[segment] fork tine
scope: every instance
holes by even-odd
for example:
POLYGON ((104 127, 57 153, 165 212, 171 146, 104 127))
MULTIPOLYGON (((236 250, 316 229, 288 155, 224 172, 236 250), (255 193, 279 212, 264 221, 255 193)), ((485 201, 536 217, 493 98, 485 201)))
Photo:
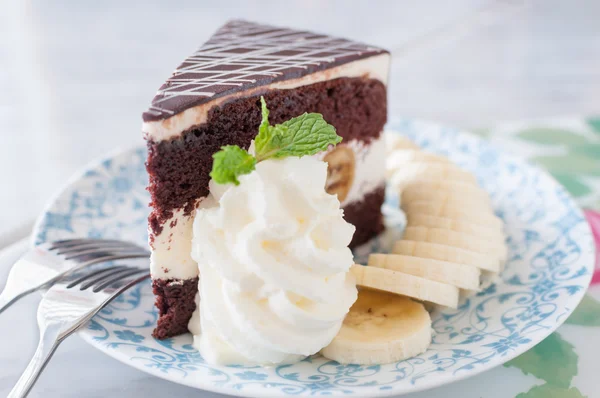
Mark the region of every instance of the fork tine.
POLYGON ((133 243, 129 242, 109 239, 80 238, 82 239, 70 239, 52 242, 48 243, 48 250, 51 251, 59 249, 64 249, 75 248, 80 246, 91 245, 102 247, 109 245, 129 245, 139 247, 133 243))
POLYGON ((121 240, 115 239, 93 238, 70 238, 72 239, 67 239, 57 240, 50 242, 52 245, 57 246, 68 245, 73 244, 77 244, 89 242, 97 242, 102 241, 111 242, 122 242, 121 240))
POLYGON ((124 242, 119 243, 117 242, 103 242, 99 243, 93 242, 83 244, 57 248, 51 249, 57 254, 62 255, 74 253, 85 250, 102 250, 125 249, 125 248, 132 249, 145 249, 138 245, 132 243, 124 242))
POLYGON ((80 290, 85 290, 100 283, 105 280, 123 272, 125 272, 131 268, 127 266, 118 266, 114 267, 112 266, 105 269, 105 272, 96 274, 94 277, 89 278, 80 285, 80 290))
POLYGON ((132 258, 140 258, 149 257, 150 253, 144 250, 139 249, 136 251, 130 250, 103 252, 99 252, 95 251, 89 252, 85 252, 65 257, 65 260, 72 260, 72 261, 89 263, 91 264, 109 260, 109 259, 132 258))
POLYGON ((87 238, 77 238, 75 239, 67 239, 48 242, 48 250, 54 250, 58 248, 75 246, 92 242, 96 242, 101 239, 87 238))
POLYGON ((95 293, 101 291, 117 282, 134 275, 148 272, 148 270, 134 267, 130 267, 127 271, 118 272, 120 273, 111 274, 112 278, 106 278, 94 287, 92 291, 95 293))
POLYGON ((87 255, 88 254, 98 254, 102 255, 111 254, 122 254, 143 253, 150 254, 145 249, 138 247, 115 247, 113 248, 108 248, 104 249, 92 248, 83 249, 70 252, 63 258, 66 260, 73 260, 77 261, 78 257, 87 255))
POLYGON ((65 270, 46 282, 35 289, 31 290, 30 292, 37 290, 37 288, 45 287, 48 288, 57 282, 61 280, 64 276, 78 271, 86 268, 86 267, 104 262, 115 260, 131 259, 148 258, 148 252, 143 253, 123 254, 117 255, 113 254, 109 254, 98 257, 89 256, 89 258, 84 260, 75 267, 70 269, 65 270))
POLYGON ((113 266, 115 267, 105 268, 86 273, 73 280, 66 286, 67 288, 71 288, 97 275, 101 274, 117 269, 122 269, 126 267, 124 266, 113 266))

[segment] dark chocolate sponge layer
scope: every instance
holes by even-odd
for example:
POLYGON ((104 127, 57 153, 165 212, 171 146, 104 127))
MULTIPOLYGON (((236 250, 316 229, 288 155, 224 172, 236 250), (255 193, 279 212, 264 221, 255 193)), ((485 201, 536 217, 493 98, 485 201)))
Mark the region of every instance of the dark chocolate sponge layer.
POLYGON ((153 292, 156 297, 155 305, 159 310, 159 317, 157 325, 152 335, 158 339, 164 339, 188 332, 188 323, 196 307, 195 301, 195 297, 198 290, 198 278, 186 280, 169 280, 153 279, 152 284, 153 292))
POLYGON ((385 187, 382 186, 367 194, 362 201, 351 203, 344 207, 344 219, 356 227, 356 231, 350 244, 350 248, 354 248, 366 242, 383 231, 384 227, 383 218, 381 210, 385 197, 385 187))
MULTIPOLYGON (((238 145, 246 149, 257 133, 261 118, 260 111, 260 93, 249 97, 238 98, 210 109, 206 123, 189 129, 174 139, 158 142, 148 141, 148 153, 147 168, 150 178, 149 190, 151 195, 153 210, 149 218, 149 225, 154 234, 160 234, 163 225, 172 215, 172 210, 185 207, 185 213, 190 214, 194 209, 195 200, 208 195, 209 173, 212 167, 212 155, 224 145, 238 145)), ((269 90, 263 94, 270 110, 270 123, 277 124, 306 112, 315 112, 323 114, 325 120, 335 126, 339 135, 346 141, 357 139, 369 142, 380 134, 386 121, 387 113, 386 88, 379 80, 364 78, 340 78, 287 90, 269 90)))

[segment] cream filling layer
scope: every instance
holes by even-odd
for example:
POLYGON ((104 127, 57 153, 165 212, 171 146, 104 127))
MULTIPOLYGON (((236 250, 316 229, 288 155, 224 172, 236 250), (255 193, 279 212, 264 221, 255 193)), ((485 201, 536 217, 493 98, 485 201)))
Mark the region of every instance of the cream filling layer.
MULTIPOLYGON (((150 262, 151 274, 153 278, 168 279, 190 279, 198 276, 198 268, 197 263, 191 258, 192 228, 195 212, 191 215, 185 216, 182 208, 173 212, 173 217, 164 224, 162 232, 158 235, 155 235, 151 246, 151 253, 150 262)), ((152 236, 152 231, 149 231, 149 235, 152 236)))
POLYGON ((143 122, 142 131, 152 141, 157 142, 175 137, 191 127, 205 123, 209 109, 243 95, 245 97, 253 94, 275 89, 291 89, 316 83, 343 77, 366 77, 376 79, 387 85, 390 56, 389 54, 382 54, 307 75, 300 78, 287 80, 253 88, 236 93, 217 98, 208 102, 188 109, 167 119, 150 122, 143 122))
MULTIPOLYGON (((317 158, 332 161, 339 161, 351 169, 353 177, 351 182, 344 198, 338 193, 342 207, 361 201, 366 195, 385 184, 385 141, 383 132, 378 138, 368 143, 356 140, 341 144, 334 149, 318 155, 317 158), (340 159, 332 158, 334 151, 346 152, 340 159)), ((160 235, 154 237, 153 247, 151 257, 151 273, 153 278, 168 279, 190 279, 198 276, 198 266, 191 256, 192 227, 195 212, 187 217, 183 213, 183 209, 175 210, 173 217, 166 222, 160 235)), ((337 176, 343 180, 347 175, 337 176)), ((328 180, 332 179, 331 172, 328 180)))

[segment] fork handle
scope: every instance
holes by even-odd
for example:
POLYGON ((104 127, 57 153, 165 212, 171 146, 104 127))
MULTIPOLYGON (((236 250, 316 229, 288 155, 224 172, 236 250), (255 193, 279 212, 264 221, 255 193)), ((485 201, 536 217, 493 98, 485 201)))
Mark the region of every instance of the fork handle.
POLYGON ((14 300, 14 298, 10 297, 9 296, 3 292, 1 293, 0 294, 0 313, 1 313, 7 308, 11 305, 14 300))
MULTIPOLYGON (((0 314, 9 307, 20 299, 34 292, 51 287, 55 283, 65 274, 62 273, 42 283, 19 290, 20 289, 13 289, 9 290, 5 288, 0 294, 0 314)), ((10 279, 10 273, 9 276, 10 279)))
POLYGON ((19 299, 43 287, 44 285, 18 292, 7 292, 5 289, 0 295, 0 313, 1 313, 13 304, 19 299))
POLYGON ((62 342, 60 328, 56 326, 51 325, 43 331, 42 330, 38 346, 31 360, 16 384, 6 398, 21 398, 26 397, 42 372, 58 346, 62 342))

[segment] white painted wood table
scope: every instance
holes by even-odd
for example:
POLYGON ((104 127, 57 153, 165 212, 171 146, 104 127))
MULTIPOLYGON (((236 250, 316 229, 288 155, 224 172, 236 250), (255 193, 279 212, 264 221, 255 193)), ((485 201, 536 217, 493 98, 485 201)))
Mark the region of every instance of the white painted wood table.
MULTIPOLYGON (((123 2, 119 1, 90 2, 6 0, 0 12, 0 182, 0 249, 22 237, 49 197, 75 172, 91 160, 119 147, 141 144, 140 117, 158 86, 173 68, 217 27, 230 18, 241 18, 316 30, 380 45, 393 51, 393 64, 389 92, 391 113, 434 120, 469 128, 487 127, 502 120, 600 113, 600 2, 595 0, 561 1, 505 1, 463 0, 451 2, 389 1, 225 1, 211 2, 183 1, 176 6, 156 0, 123 2)), ((75 337, 63 344, 31 395, 35 397, 117 397, 148 396, 210 397, 217 396, 159 380, 110 359, 75 337)), ((33 352, 36 342, 35 307, 38 297, 33 295, 0 317, 0 396, 7 393, 33 352)), ((478 396, 466 380, 439 391, 410 396, 419 397, 478 396)), ((501 385, 509 397, 523 388, 502 386, 497 368, 478 377, 476 382, 489 385, 490 392, 501 385)), ((0 281, 4 280, 9 265, 0 259, 0 281)))

